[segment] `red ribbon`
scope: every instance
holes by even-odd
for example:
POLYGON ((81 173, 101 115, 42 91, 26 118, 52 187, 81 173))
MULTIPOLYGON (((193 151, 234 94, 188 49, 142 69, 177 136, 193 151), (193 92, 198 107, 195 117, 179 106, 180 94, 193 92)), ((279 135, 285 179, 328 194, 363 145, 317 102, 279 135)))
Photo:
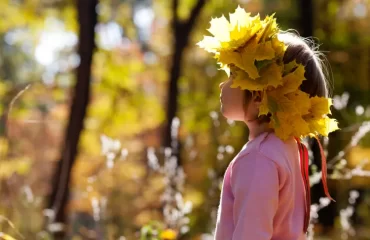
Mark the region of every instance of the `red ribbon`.
MULTIPOLYGON (((305 198, 306 198, 304 226, 304 232, 307 232, 310 220, 311 197, 310 189, 309 172, 309 160, 308 151, 305 145, 297 138, 296 139, 298 146, 301 162, 301 172, 304 184, 304 186, 306 194, 305 198)), ((334 201, 332 197, 330 196, 327 185, 327 170, 325 152, 324 154, 323 148, 318 138, 316 138, 317 141, 319 145, 321 158, 322 181, 322 182, 324 189, 325 195, 330 199, 334 201)))
POLYGON ((335 200, 330 196, 327 185, 327 172, 326 157, 322 146, 319 139, 316 136, 316 139, 318 143, 320 150, 321 158, 321 162, 322 180, 323 186, 325 194, 329 199, 335 202, 335 200))

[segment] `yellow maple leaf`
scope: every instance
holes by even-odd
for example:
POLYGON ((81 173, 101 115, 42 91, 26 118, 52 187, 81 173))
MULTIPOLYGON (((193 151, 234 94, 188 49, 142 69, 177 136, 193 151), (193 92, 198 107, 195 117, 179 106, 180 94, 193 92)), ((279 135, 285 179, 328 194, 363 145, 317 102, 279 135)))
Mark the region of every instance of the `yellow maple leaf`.
POLYGON ((238 6, 235 11, 234 13, 230 13, 229 16, 230 20, 230 24, 234 27, 236 28, 232 30, 236 30, 240 31, 245 27, 248 25, 248 20, 250 17, 250 13, 247 13, 244 9, 239 6, 238 6))
POLYGON ((286 64, 284 64, 284 76, 290 73, 295 69, 297 68, 299 64, 295 61, 297 60, 294 60, 286 64))
POLYGON ((286 94, 286 97, 295 103, 297 111, 302 115, 308 114, 310 113, 309 111, 311 106, 309 96, 310 95, 298 89, 294 92, 286 94))
POLYGON ((247 89, 251 91, 261 91, 266 88, 271 86, 272 87, 276 87, 282 84, 281 79, 282 79, 281 74, 281 66, 280 66, 275 63, 272 63, 262 68, 260 72, 261 76, 260 78, 254 79, 250 78, 248 74, 244 71, 240 69, 232 72, 236 74, 234 74, 232 88, 236 88, 239 87, 243 90, 247 89))
POLYGON ((293 126, 293 136, 298 137, 302 137, 306 136, 310 133, 310 129, 309 125, 302 117, 302 115, 298 114, 291 116, 292 119, 291 124, 292 128, 293 126))
POLYGON ((219 53, 218 60, 220 62, 223 64, 233 64, 239 68, 242 69, 247 72, 250 78, 255 79, 259 77, 260 76, 258 72, 258 70, 254 63, 255 59, 255 54, 257 50, 257 43, 254 38, 248 42, 248 44, 243 48, 241 48, 236 51, 223 51, 219 53))
POLYGON ((326 123, 328 131, 328 133, 330 133, 340 129, 338 125, 338 121, 335 119, 334 119, 327 117, 326 123))
POLYGON ((275 131, 276 136, 283 140, 287 140, 293 133, 293 129, 291 125, 289 120, 289 116, 284 112, 277 112, 277 113, 273 115, 272 119, 271 124, 275 131))
POLYGON ((331 113, 330 108, 332 104, 332 102, 331 98, 328 98, 315 96, 315 97, 310 98, 311 106, 311 107, 310 111, 314 118, 320 118, 324 115, 329 114, 331 113))
POLYGON ((262 24, 263 26, 262 30, 260 30, 257 34, 257 41, 259 42, 263 42, 267 39, 278 33, 279 30, 277 25, 276 20, 274 17, 274 14, 270 15, 272 16, 266 16, 262 24))
POLYGON ((228 77, 230 77, 230 75, 231 71, 229 66, 227 65, 220 64, 220 70, 224 70, 228 77))
POLYGON ((217 53, 217 48, 218 50, 221 46, 221 44, 216 38, 208 36, 204 36, 204 39, 196 44, 199 46, 199 47, 204 49, 209 52, 213 53, 217 53))
POLYGON ((273 121, 274 121, 274 125, 273 126, 275 130, 275 134, 282 140, 286 140, 290 137, 294 136, 296 137, 300 137, 308 135, 310 132, 309 124, 303 119, 301 115, 297 113, 283 112, 277 112, 273 121))
POLYGON ((230 21, 231 29, 229 34, 231 41, 228 46, 223 43, 224 50, 237 48, 241 46, 250 40, 262 27, 262 25, 259 14, 253 17, 250 16, 250 13, 246 13, 244 9, 239 6, 234 13, 230 13, 230 21))
POLYGON ((335 131, 339 129, 338 126, 338 122, 334 119, 328 118, 330 117, 324 117, 326 118, 316 119, 309 119, 308 121, 310 129, 310 132, 317 134, 320 134, 327 137, 329 133, 335 131))
POLYGON ((285 42, 280 41, 278 37, 278 34, 277 36, 272 38, 271 40, 273 49, 275 50, 275 55, 280 58, 282 58, 284 54, 287 47, 284 43, 285 42))
POLYGON ((293 114, 298 113, 294 101, 291 100, 276 90, 267 91, 263 94, 263 98, 261 102, 261 104, 259 108, 259 113, 260 115, 264 115, 268 113, 270 113, 273 115, 278 112, 283 112, 293 114))
POLYGON ((269 41, 262 43, 258 44, 258 45, 255 56, 255 60, 259 61, 262 60, 269 60, 274 58, 275 56, 275 51, 272 46, 272 42, 270 41, 269 41))
POLYGON ((303 80, 305 80, 304 73, 305 73, 305 69, 303 65, 299 65, 294 71, 284 76, 282 80, 283 84, 280 88, 279 91, 283 94, 285 94, 296 91, 302 83, 303 80))
POLYGON ((221 17, 217 18, 213 18, 210 23, 211 25, 209 29, 207 30, 221 43, 230 41, 230 34, 226 34, 229 32, 230 27, 231 27, 229 22, 223 14, 221 17))
POLYGON ((204 49, 209 52, 215 53, 223 51, 232 51, 237 49, 243 45, 247 42, 259 32, 262 27, 262 23, 259 15, 252 17, 242 8, 238 6, 234 13, 230 13, 230 23, 224 15, 218 18, 213 18, 210 23, 211 25, 208 31, 214 36, 205 36, 202 41, 198 42, 198 46, 204 49))

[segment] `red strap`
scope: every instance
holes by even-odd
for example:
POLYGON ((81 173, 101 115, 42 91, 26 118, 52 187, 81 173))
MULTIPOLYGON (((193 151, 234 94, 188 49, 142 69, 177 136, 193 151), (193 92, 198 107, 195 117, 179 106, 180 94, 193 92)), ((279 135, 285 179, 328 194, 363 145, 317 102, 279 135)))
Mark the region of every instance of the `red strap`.
POLYGON ((308 153, 307 149, 304 144, 303 145, 297 137, 296 139, 299 151, 301 163, 301 172, 304 184, 305 192, 306 192, 305 203, 305 208, 304 227, 302 231, 307 232, 308 227, 310 219, 310 209, 311 205, 310 186, 309 180, 308 163, 308 153))
MULTIPOLYGON (((306 193, 305 217, 304 222, 304 232, 307 232, 308 227, 310 219, 311 197, 310 192, 309 171, 308 166, 309 168, 309 160, 308 151, 305 145, 297 138, 295 138, 297 142, 298 147, 301 161, 301 172, 303 180, 306 193)), ((322 167, 321 165, 322 175, 322 182, 324 189, 325 194, 330 200, 334 201, 332 197, 330 196, 327 185, 327 170, 325 152, 324 154, 323 148, 318 138, 316 137, 320 150, 321 159, 322 167)))
POLYGON ((318 143, 320 149, 321 159, 321 164, 322 178, 322 182, 324 190, 325 195, 331 200, 335 202, 335 200, 330 196, 327 185, 327 174, 326 157, 323 148, 319 139, 316 136, 316 139, 318 143))
POLYGON ((306 192, 307 193, 306 196, 306 217, 305 231, 307 231, 310 220, 311 201, 310 187, 309 172, 309 168, 308 170, 309 164, 309 160, 308 151, 306 147, 303 143, 301 143, 304 157, 303 158, 303 162, 305 173, 304 175, 306 180, 305 182, 306 192))

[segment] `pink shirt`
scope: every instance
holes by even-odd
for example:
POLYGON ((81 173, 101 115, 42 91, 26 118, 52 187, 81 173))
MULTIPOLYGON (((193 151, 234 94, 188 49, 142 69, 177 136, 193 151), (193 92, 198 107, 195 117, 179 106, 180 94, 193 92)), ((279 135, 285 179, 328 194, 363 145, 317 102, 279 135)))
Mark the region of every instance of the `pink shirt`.
POLYGON ((298 149, 296 141, 292 138, 284 142, 275 136, 275 134, 265 132, 246 144, 236 157, 232 160, 227 169, 224 177, 220 203, 217 216, 217 220, 215 236, 215 240, 302 240, 306 239, 303 230, 304 225, 305 203, 305 190, 300 168, 300 161, 298 149))

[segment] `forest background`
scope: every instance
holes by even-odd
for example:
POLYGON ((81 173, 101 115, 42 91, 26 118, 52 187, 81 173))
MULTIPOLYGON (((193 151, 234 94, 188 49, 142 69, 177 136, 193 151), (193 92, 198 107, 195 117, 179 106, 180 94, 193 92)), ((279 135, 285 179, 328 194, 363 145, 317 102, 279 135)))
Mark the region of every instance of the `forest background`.
POLYGON ((297 29, 303 37, 313 36, 330 63, 333 104, 332 115, 339 120, 341 130, 322 140, 327 154, 330 191, 336 202, 330 202, 324 196, 320 179, 321 164, 317 143, 313 141, 306 142, 310 146, 312 195, 310 239, 370 239, 370 162, 370 94, 370 0, 124 0, 0 0, 0 141, 0 239, 190 239, 208 240, 212 239, 223 174, 229 162, 247 140, 248 131, 243 124, 225 120, 219 113, 219 83, 226 79, 226 75, 217 69, 215 59, 195 45, 207 31, 210 19, 232 11, 239 5, 248 11, 263 16, 274 12, 282 29, 297 29))

